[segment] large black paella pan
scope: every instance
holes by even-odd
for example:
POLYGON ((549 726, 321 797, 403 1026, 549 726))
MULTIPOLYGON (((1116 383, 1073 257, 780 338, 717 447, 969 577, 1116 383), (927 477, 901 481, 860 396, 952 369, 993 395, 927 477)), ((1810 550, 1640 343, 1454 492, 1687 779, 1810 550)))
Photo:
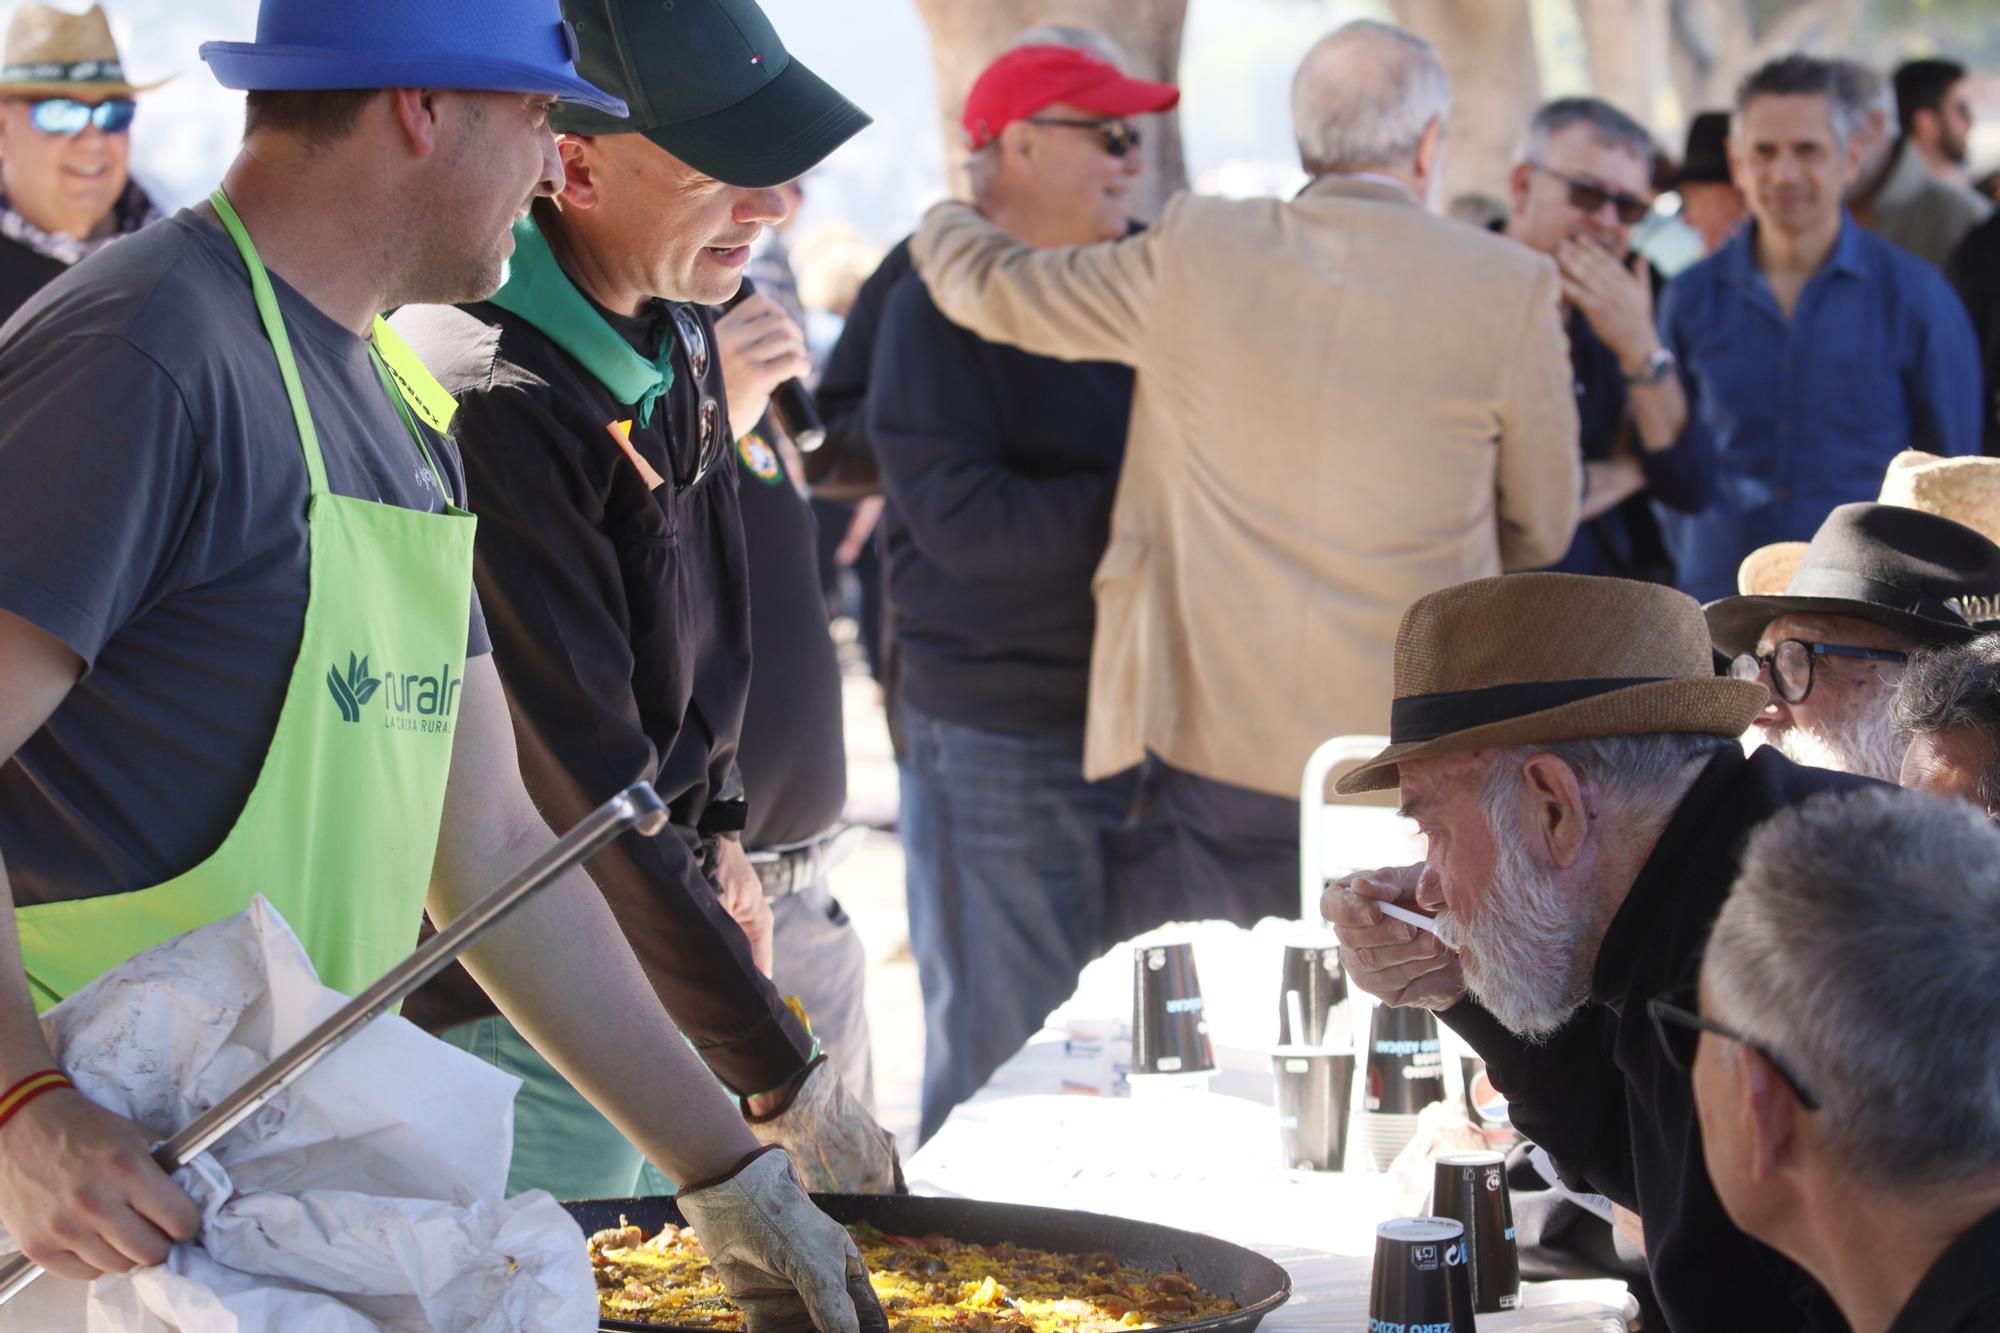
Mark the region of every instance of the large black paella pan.
MULTIPOLYGON (((1204 1290, 1232 1298, 1240 1308, 1231 1313, 1174 1326, 1178 1330, 1250 1332, 1262 1318, 1287 1300, 1292 1290, 1291 1278, 1277 1263, 1244 1247, 1164 1225, 1084 1212, 952 1198, 888 1195, 825 1194, 813 1196, 824 1212, 843 1225, 864 1222, 894 1235, 940 1235, 975 1244, 1011 1242, 1019 1246, 1065 1253, 1110 1253, 1134 1267, 1155 1272, 1182 1271, 1204 1290)), ((652 1235, 665 1225, 684 1223, 673 1198, 572 1201, 565 1204, 587 1235, 626 1222, 652 1235)), ((625 1333, 659 1333, 665 1326, 604 1319, 600 1328, 625 1333)))

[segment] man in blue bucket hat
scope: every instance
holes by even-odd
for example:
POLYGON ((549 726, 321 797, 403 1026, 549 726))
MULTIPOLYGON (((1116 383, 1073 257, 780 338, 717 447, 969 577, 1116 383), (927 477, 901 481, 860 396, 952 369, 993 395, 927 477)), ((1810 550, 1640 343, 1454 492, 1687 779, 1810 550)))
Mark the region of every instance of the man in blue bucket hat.
MULTIPOLYGON (((553 841, 520 779, 513 731, 472 585, 472 530, 459 463, 445 433, 454 404, 377 315, 407 302, 478 300, 499 286, 515 220, 563 181, 547 114, 563 98, 615 115, 624 105, 580 77, 556 1, 265 0, 256 43, 206 48, 218 76, 249 91, 243 150, 211 199, 82 261, 30 300, 0 336, 0 762, 0 1030, 0 1225, 55 1275, 80 1279, 157 1262, 200 1225, 192 1202, 150 1162, 146 1146, 173 1126, 122 1121, 63 1085, 35 1015, 139 950, 236 911, 261 892, 284 914, 329 985, 358 991, 411 949, 421 915, 452 918, 553 841)), ((682 1202, 755 1330, 882 1326, 846 1232, 816 1210, 779 1154, 765 1151, 667 1019, 595 885, 579 872, 549 889, 468 956, 469 966, 525 1034, 651 1158, 693 1185, 682 1202)))

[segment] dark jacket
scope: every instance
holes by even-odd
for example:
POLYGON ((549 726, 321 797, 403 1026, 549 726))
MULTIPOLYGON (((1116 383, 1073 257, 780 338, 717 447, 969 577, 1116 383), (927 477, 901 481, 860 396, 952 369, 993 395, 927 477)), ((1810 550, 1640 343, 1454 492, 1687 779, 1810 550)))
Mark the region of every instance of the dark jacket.
POLYGON ((4 324, 31 296, 66 271, 68 266, 10 238, 0 236, 0 326, 4 324))
POLYGON ((1979 342, 1983 373, 1981 412, 1984 453, 2000 456, 2000 213, 1970 232, 1947 266, 1946 273, 1968 308, 1979 342))
MULTIPOLYGON (((565 827, 636 778, 651 780, 671 811, 673 829, 651 839, 627 834, 589 865, 663 1004, 716 1074, 738 1093, 760 1093, 797 1075, 811 1041, 752 963, 743 933, 722 909, 699 860, 706 838, 743 827, 735 760, 749 674, 750 630, 748 579, 734 456, 725 445, 704 479, 677 495, 675 456, 692 455, 700 400, 715 398, 729 439, 718 357, 698 381, 677 339, 674 383, 649 424, 631 423, 630 443, 655 476, 648 478, 607 427, 636 417, 573 359, 516 315, 485 305, 405 309, 395 326, 460 403, 451 434, 477 461, 466 464, 471 509, 479 519, 474 572, 514 722, 525 786, 554 827, 565 827)), ((408 1015, 433 1031, 493 1012, 462 970, 454 969, 410 1000, 408 1015)), ((671 323, 666 303, 656 303, 645 318, 609 322, 648 358, 671 323)), ((713 348, 712 316, 695 307, 713 348)))
POLYGON ((1748 832, 1770 816, 1821 792, 1855 790, 1872 784, 1866 779, 1796 766, 1767 746, 1747 760, 1732 746, 1710 761, 1676 811, 1608 929, 1593 974, 1590 1002, 1545 1045, 1533 1045, 1513 1036, 1473 1000, 1466 1000, 1440 1015, 1483 1056, 1519 1131, 1547 1149, 1572 1188, 1602 1194, 1642 1216, 1653 1286, 1672 1333, 1719 1333, 1844 1328, 1826 1296, 1802 1269, 1734 1227, 1714 1192, 1702 1156, 1690 1077, 1667 1061, 1646 1012, 1646 1000, 1695 979, 1707 933, 1731 886, 1748 832))
POLYGON ((882 316, 868 401, 868 430, 888 504, 882 526, 901 675, 898 697, 921 712, 960 724, 1005 732, 1083 727, 1095 614, 1091 580, 1108 542, 1111 504, 1124 454, 1134 379, 1131 368, 1108 363, 1060 361, 984 340, 945 319, 921 279, 910 274, 892 290, 882 316))
POLYGON ((1910 1297, 1887 1333, 2000 1333, 2000 1212, 1995 1212, 1966 1231, 1944 1251, 1910 1297))
POLYGON ((837 500, 854 500, 879 492, 873 449, 867 434, 868 396, 876 344, 888 295, 912 269, 907 238, 895 245, 859 290, 815 387, 815 401, 827 433, 820 449, 805 456, 806 480, 819 497, 837 500))

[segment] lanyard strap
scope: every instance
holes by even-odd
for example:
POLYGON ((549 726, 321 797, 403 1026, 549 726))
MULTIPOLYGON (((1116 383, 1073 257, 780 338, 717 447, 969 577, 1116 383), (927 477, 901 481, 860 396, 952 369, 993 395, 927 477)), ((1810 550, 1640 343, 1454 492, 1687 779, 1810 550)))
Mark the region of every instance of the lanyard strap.
MULTIPOLYGON (((303 448, 312 495, 329 492, 321 448, 282 314, 267 271, 251 239, 223 189, 219 187, 210 195, 210 202, 237 247, 247 268, 259 316, 275 354, 303 448)), ((440 496, 450 505, 452 496, 396 381, 372 340, 368 354, 381 384, 431 472, 440 496)), ((384 327, 378 317, 378 330, 384 327)))

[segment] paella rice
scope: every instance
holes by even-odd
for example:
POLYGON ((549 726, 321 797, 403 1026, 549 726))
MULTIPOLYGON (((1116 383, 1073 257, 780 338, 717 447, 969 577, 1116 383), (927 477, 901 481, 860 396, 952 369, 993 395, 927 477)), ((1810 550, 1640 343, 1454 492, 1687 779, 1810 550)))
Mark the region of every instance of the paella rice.
MULTIPOLYGON (((891 1236, 864 1223, 850 1226, 893 1333, 1106 1333, 1165 1328, 1235 1311, 1235 1301, 1200 1290, 1183 1272, 1151 1272, 1123 1264, 1112 1254, 1060 1254, 1003 1243, 981 1246, 940 1236, 891 1236)), ((669 1225, 650 1238, 630 1225, 598 1232, 589 1239, 589 1252, 604 1318, 723 1331, 743 1328, 742 1315, 731 1303, 692 1230, 669 1225)))

